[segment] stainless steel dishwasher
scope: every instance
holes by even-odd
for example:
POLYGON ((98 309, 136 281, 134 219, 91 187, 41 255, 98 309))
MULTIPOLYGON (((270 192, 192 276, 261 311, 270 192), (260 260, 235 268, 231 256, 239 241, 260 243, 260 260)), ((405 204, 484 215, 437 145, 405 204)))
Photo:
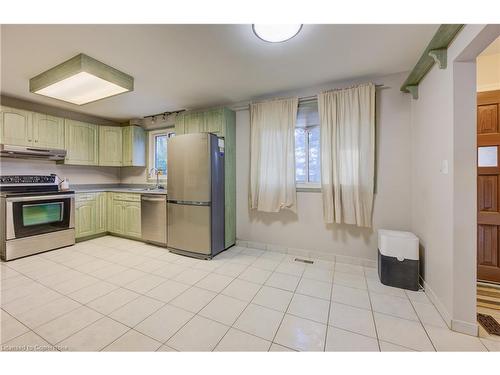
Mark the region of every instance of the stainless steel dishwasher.
POLYGON ((163 246, 167 246, 167 199, 166 195, 158 194, 148 194, 144 195, 141 195, 141 221, 142 239, 147 242, 163 246))

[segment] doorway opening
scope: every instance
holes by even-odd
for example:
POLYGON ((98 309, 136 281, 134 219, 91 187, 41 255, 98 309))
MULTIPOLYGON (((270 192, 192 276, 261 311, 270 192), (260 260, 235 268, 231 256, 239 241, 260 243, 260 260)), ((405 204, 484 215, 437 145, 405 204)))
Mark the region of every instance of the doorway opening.
POLYGON ((477 96, 477 308, 479 327, 479 335, 483 337, 496 336, 499 340, 498 331, 500 327, 500 36, 476 58, 477 96), (495 334, 495 320, 497 324, 497 334, 495 334))

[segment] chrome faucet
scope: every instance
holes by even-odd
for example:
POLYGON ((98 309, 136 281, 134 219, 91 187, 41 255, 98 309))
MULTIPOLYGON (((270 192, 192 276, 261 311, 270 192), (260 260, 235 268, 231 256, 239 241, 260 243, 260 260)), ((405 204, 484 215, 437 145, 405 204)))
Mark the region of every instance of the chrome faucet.
POLYGON ((159 184, 159 176, 162 172, 156 168, 151 168, 149 172, 150 175, 155 174, 156 176, 156 189, 160 189, 164 188, 159 184))

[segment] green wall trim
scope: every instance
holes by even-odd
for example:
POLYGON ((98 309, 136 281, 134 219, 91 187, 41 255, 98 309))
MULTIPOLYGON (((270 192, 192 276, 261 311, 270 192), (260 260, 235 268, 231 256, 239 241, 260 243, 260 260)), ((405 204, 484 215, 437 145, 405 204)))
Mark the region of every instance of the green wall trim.
POLYGON ((414 99, 418 99, 418 85, 435 63, 437 62, 440 69, 445 69, 447 65, 447 49, 453 40, 463 27, 463 24, 442 24, 439 28, 422 54, 420 58, 401 87, 401 91, 407 93, 411 93, 414 99))

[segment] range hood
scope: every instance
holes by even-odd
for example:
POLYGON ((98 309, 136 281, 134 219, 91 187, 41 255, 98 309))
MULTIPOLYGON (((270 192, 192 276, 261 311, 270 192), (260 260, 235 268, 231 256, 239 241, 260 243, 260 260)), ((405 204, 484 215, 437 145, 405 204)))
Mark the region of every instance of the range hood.
POLYGON ((41 148, 37 147, 23 146, 10 145, 4 144, 0 144, 0 156, 3 157, 21 158, 32 159, 41 159, 57 161, 58 160, 64 160, 66 154, 66 150, 41 148))

